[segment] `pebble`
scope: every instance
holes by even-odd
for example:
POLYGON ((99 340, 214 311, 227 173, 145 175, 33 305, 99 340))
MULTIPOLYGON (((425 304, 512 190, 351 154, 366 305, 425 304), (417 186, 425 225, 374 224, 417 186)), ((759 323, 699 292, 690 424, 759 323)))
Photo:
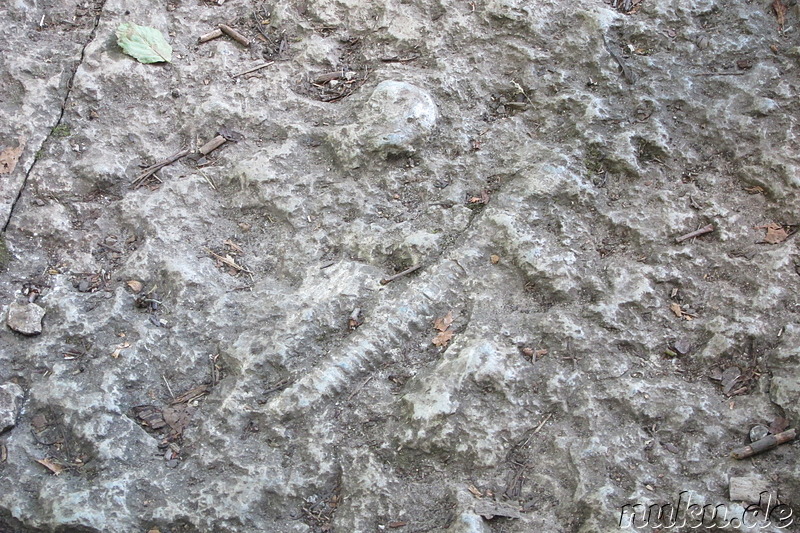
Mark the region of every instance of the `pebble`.
POLYGON ((762 425, 755 425, 750 429, 749 436, 751 442, 757 441, 769 435, 770 431, 766 426, 762 425))
POLYGON ((16 384, 12 382, 7 382, 0 386, 0 433, 14 427, 19 414, 24 396, 24 391, 16 384))
POLYGON ((45 309, 34 303, 19 303, 15 302, 9 305, 7 320, 7 324, 9 328, 21 334, 30 336, 42 333, 42 320, 45 314, 45 309))
POLYGON ((681 355, 686 355, 690 352, 691 348, 691 344, 689 340, 685 338, 678 339, 673 345, 674 350, 681 355))

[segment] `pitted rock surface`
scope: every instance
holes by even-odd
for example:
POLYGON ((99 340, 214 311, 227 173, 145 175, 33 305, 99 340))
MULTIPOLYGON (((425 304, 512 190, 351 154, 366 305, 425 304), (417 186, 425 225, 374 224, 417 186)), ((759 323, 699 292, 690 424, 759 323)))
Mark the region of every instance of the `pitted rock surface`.
MULTIPOLYGON (((47 314, 41 335, 0 330, 0 383, 17 382, 26 397, 13 429, 0 433, 0 480, 0 531, 319 532, 406 531, 587 533, 617 531, 625 505, 666 505, 682 494, 740 515, 745 507, 730 498, 730 480, 761 476, 800 514, 797 441, 739 462, 730 457, 754 425, 794 427, 798 424, 798 225, 798 11, 784 0, 783 29, 772 5, 714 0, 657 2, 287 0, 273 3, 91 0, 17 1, 0 4, 0 91, 5 120, 0 123, 0 152, 9 158, 25 141, 13 171, 0 175, 0 213, 5 224, 0 256, 0 301, 5 308, 33 299, 47 314), (170 64, 139 64, 116 45, 114 30, 125 21, 160 29, 175 50, 170 64), (224 22, 251 40, 248 49, 226 37, 197 41, 224 22), (190 152, 132 188, 142 169, 185 150, 190 152), (195 151, 221 132, 231 139, 205 156, 195 151), (711 224, 710 232, 675 242, 711 224)), ((775 522, 763 531, 789 531, 775 522)))

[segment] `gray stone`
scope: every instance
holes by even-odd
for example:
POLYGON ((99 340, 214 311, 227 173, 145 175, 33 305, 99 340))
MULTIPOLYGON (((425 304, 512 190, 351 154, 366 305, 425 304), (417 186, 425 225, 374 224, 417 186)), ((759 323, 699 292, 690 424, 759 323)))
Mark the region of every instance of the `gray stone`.
POLYGON ((24 396, 24 390, 13 382, 8 382, 0 385, 0 433, 14 427, 18 418, 24 396))
POLYGON ((34 303, 21 303, 15 302, 9 305, 7 320, 7 324, 9 328, 19 333, 30 336, 37 335, 42 332, 42 320, 45 314, 45 309, 34 303))
POLYGON ((749 436, 751 442, 755 442, 769 435, 769 428, 763 425, 755 425, 750 429, 749 436))
POLYGON ((364 152, 378 154, 383 156, 409 154, 416 152, 420 145, 434 129, 438 118, 438 111, 433 96, 426 90, 407 82, 390 80, 382 82, 376 87, 365 105, 356 112, 356 123, 338 129, 329 134, 329 140, 340 159, 346 166, 357 167, 362 161, 364 152))
POLYGON ((389 80, 382 82, 375 88, 367 104, 372 114, 372 123, 368 127, 366 142, 374 151, 389 154, 400 154, 414 152, 418 143, 431 133, 436 123, 438 112, 434 99, 430 93, 421 88, 406 82, 389 80))
POLYGON ((800 372, 797 367, 781 369, 781 375, 773 377, 770 383, 770 396, 773 401, 784 409, 788 418, 796 420, 800 417, 800 372))
MULTIPOLYGON (((770 495, 770 491, 773 490, 768 481, 761 476, 753 474, 746 476, 731 476, 729 483, 729 497, 732 502, 761 503, 766 503, 770 495)), ((776 495, 772 494, 773 502, 777 501, 776 495)))

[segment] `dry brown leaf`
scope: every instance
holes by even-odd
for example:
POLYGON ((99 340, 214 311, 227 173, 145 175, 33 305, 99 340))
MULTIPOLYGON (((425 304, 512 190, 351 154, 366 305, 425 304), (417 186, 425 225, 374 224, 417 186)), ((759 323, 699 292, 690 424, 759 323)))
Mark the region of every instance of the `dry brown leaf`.
POLYGON ((484 205, 489 203, 490 197, 488 190, 482 190, 479 196, 473 196, 469 198, 468 203, 473 204, 479 204, 484 205))
POLYGON ((253 272, 246 268, 242 266, 237 264, 230 254, 226 254, 224 257, 216 253, 209 249, 206 249, 206 252, 210 254, 214 258, 218 261, 238 271, 244 272, 248 274, 253 274, 253 272))
POLYGON ((241 254, 245 253, 242 247, 231 240, 227 239, 222 243, 227 246, 233 251, 237 253, 241 254))
POLYGON ((7 148, 0 153, 0 174, 10 174, 15 168, 19 158, 23 151, 25 146, 25 138, 20 136, 19 140, 18 147, 14 148, 7 148))
POLYGON ((438 347, 445 346, 449 343, 452 339, 454 335, 454 331, 450 330, 440 331, 432 341, 433 344, 438 347))
POLYGON ((54 462, 48 458, 40 460, 35 461, 44 466, 54 474, 57 476, 64 471, 64 467, 54 462))
POLYGON ((769 224, 760 226, 756 226, 756 229, 766 229, 766 233, 762 242, 770 244, 778 244, 786 240, 790 234, 780 225, 776 223, 771 223, 769 224))
POLYGON ((681 305, 674 302, 670 303, 670 309, 677 317, 685 320, 690 321, 697 317, 697 315, 683 310, 681 305))
POLYGON ((140 281, 134 280, 130 280, 126 282, 126 283, 132 291, 137 293, 141 291, 143 287, 143 285, 140 281))
POLYGON ((162 410, 162 414, 165 421, 173 430, 176 434, 181 435, 189 425, 196 408, 187 404, 179 404, 172 406, 166 407, 162 410))
POLYGON ((233 268, 238 270, 242 268, 238 265, 230 254, 226 254, 221 260, 223 263, 233 268))
POLYGON ((124 343, 116 346, 114 350, 111 355, 112 358, 119 358, 123 350, 128 348, 132 345, 129 341, 124 343))
POLYGON ((473 494, 476 497, 481 498, 484 496, 483 495, 479 489, 472 484, 471 483, 468 487, 469 492, 473 494))
POLYGON ((449 328, 453 321, 453 314, 451 310, 443 317, 437 318, 434 322, 434 328, 441 332, 443 332, 449 328))

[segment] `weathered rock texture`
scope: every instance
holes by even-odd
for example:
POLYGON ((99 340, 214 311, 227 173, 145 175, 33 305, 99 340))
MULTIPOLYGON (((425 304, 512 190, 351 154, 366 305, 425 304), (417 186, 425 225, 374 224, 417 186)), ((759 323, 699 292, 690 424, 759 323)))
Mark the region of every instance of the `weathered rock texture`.
POLYGON ((23 389, 13 382, 8 382, 0 385, 0 433, 14 427, 20 412, 24 395, 23 389))
POLYGON ((729 456, 755 425, 798 424, 798 402, 798 219, 798 13, 790 8, 781 29, 768 3, 675 0, 671 2, 455 1, 280 1, 271 6, 248 2, 13 1, 2 6, 3 147, 27 138, 20 163, 2 186, 10 264, 0 278, 4 306, 35 293, 48 314, 43 334, 32 337, 0 332, 0 382, 15 379, 27 397, 16 427, 0 436, 6 452, 0 494, 0 531, 302 532, 306 531, 615 532, 625 504, 666 505, 682 493, 741 515, 743 506, 729 499, 729 478, 762 475, 800 513, 797 442, 738 463, 729 456), (161 29, 175 47, 172 64, 144 65, 121 53, 113 31, 126 20, 161 29), (128 187, 144 166, 214 138, 219 130, 234 139, 204 158, 185 156, 136 189, 128 187), (227 21, 252 41, 250 49, 224 37, 198 45, 198 36, 227 21), (676 238, 710 223, 714 231, 676 244, 676 238), (421 268, 387 283, 381 281, 418 264, 421 268), (267 61, 276 62, 251 74, 233 76, 267 61))

